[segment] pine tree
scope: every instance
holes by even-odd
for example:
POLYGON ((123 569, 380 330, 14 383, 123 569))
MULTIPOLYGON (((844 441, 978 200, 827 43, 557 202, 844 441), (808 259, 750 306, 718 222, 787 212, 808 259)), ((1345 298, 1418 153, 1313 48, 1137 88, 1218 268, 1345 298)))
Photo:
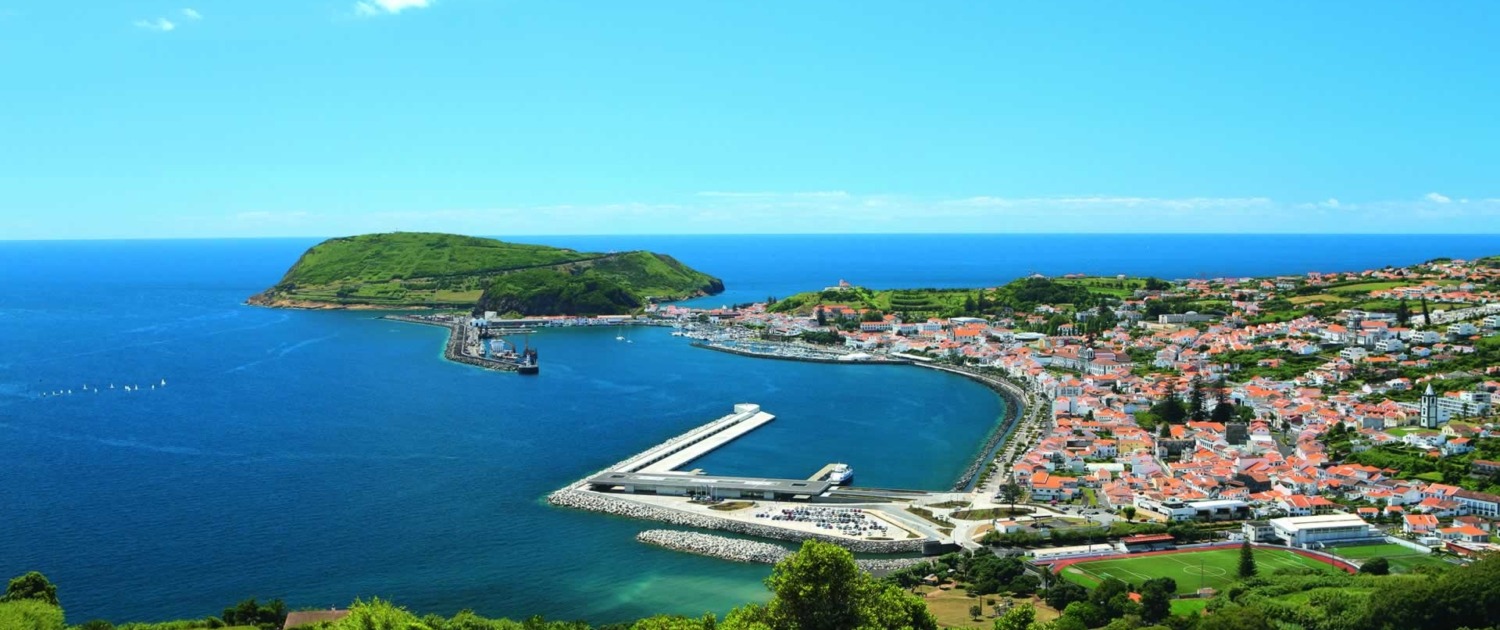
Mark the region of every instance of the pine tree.
POLYGON ((1424 320, 1423 322, 1424 326, 1430 326, 1433 324, 1429 308, 1428 302, 1425 296, 1423 296, 1420 303, 1424 320))
POLYGON ((1395 310, 1395 314, 1397 321, 1399 327, 1406 327, 1410 318, 1410 308, 1408 304, 1407 299, 1403 297, 1399 301, 1395 310))
POLYGON ((1218 379, 1215 386, 1215 401, 1216 405, 1213 409, 1211 415, 1211 419, 1216 422, 1224 423, 1233 420, 1235 413, 1235 407, 1230 401, 1228 395, 1228 387, 1226 381, 1222 375, 1218 379))
POLYGON ((827 326, 827 318, 824 310, 820 305, 816 310, 815 314, 816 316, 816 320, 819 326, 827 326))
POLYGON ((1162 400, 1152 407, 1150 411, 1164 422, 1168 424, 1179 424, 1186 418, 1186 412, 1181 403, 1172 392, 1168 391, 1164 396, 1162 400))
POLYGON ((1205 403, 1206 403, 1202 380, 1200 376, 1194 376, 1190 383, 1190 387, 1188 409, 1188 413, 1191 418, 1196 421, 1201 421, 1206 419, 1205 403))
POLYGON ((1253 577, 1257 574, 1257 569, 1252 547, 1249 541, 1247 540, 1241 544, 1238 572, 1239 577, 1243 579, 1253 577))

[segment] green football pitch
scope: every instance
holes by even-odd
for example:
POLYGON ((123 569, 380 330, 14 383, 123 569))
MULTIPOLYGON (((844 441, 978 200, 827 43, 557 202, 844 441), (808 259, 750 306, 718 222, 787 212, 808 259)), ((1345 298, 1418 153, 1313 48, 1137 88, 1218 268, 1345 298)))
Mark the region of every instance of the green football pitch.
MULTIPOLYGON (((1141 556, 1082 562, 1065 567, 1061 574, 1064 579, 1092 588, 1107 578, 1116 578, 1137 586, 1149 579, 1168 577, 1176 580, 1178 594, 1193 593, 1203 586, 1220 590, 1238 580, 1239 548, 1141 556)), ((1329 572, 1340 571, 1328 564, 1285 550, 1256 548, 1253 553, 1258 571, 1268 573, 1279 568, 1302 567, 1329 572)))
POLYGON ((1406 573, 1419 566, 1430 566, 1445 568, 1454 566, 1439 557, 1408 548, 1398 544, 1387 543, 1330 547, 1324 551, 1342 557, 1362 562, 1377 557, 1386 557, 1393 572, 1406 573))

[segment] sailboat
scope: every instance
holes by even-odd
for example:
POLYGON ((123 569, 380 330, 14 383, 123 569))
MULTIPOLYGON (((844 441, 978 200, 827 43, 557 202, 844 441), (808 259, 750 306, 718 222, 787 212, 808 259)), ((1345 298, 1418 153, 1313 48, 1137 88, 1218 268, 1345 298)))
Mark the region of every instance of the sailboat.
POLYGON ((623 326, 620 326, 617 330, 617 334, 616 341, 622 341, 627 340, 623 333, 623 326))

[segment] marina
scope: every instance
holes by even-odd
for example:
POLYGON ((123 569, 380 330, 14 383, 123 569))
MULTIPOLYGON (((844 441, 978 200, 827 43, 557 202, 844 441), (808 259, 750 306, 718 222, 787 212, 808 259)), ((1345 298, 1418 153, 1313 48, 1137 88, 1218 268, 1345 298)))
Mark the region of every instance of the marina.
POLYGON ((537 375, 539 371, 537 352, 529 347, 517 348, 511 343, 509 347, 493 345, 486 340, 501 340, 507 334, 529 335, 532 330, 528 328, 490 328, 486 320, 466 318, 460 315, 423 315, 385 314, 381 319, 449 328, 449 338, 445 344, 444 357, 451 361, 477 367, 528 375, 537 375))
POLYGON ((798 343, 728 340, 696 340, 691 345, 695 347, 744 356, 759 358, 802 361, 818 363, 888 365, 903 365, 912 364, 911 360, 859 352, 845 353, 798 343))

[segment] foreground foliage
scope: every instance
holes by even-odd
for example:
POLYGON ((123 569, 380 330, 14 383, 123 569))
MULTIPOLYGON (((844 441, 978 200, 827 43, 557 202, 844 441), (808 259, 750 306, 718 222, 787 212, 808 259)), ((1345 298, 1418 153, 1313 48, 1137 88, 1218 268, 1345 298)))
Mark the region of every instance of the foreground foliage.
MULTIPOLYGON (((1280 569, 1236 582, 1208 601, 1203 613, 1171 615, 1175 604, 1194 600, 1171 600, 1176 585, 1169 577, 1132 584, 1110 577, 1091 590, 1040 571, 1051 587, 1039 593, 1046 604, 1063 612, 1061 618, 1040 623, 1030 605, 1011 606, 990 624, 995 630, 1131 630, 1141 628, 1176 630, 1448 630, 1494 628, 1500 617, 1500 557, 1490 557, 1462 567, 1404 575, 1330 574, 1301 569, 1280 569)), ((777 565, 765 583, 773 595, 768 603, 738 607, 721 620, 711 613, 701 617, 657 616, 630 623, 604 626, 600 630, 861 630, 890 629, 935 630, 938 626, 923 600, 902 588, 914 573, 900 572, 880 581, 858 570, 848 550, 810 540, 795 554, 777 565)), ((354 602, 346 619, 306 626, 318 630, 590 630, 584 622, 488 619, 466 610, 449 617, 418 614, 379 598, 354 602)), ((63 610, 57 603, 57 589, 39 573, 15 579, 0 602, 0 629, 65 630, 63 610)), ((276 616, 285 611, 275 599, 263 605, 248 599, 224 611, 224 618, 115 625, 100 620, 72 626, 71 630, 194 630, 225 627, 232 617, 236 629, 278 627, 276 616)), ((920 568, 1000 584, 1034 579, 1016 560, 983 555, 950 554, 920 568)))

